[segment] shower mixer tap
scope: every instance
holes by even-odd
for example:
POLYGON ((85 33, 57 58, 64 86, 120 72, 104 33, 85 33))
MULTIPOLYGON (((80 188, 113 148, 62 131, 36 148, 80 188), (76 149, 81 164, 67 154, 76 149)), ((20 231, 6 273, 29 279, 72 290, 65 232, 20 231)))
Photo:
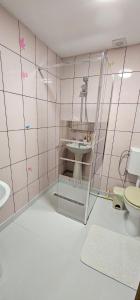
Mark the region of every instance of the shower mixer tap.
POLYGON ((87 107, 87 100, 88 84, 88 77, 83 77, 83 80, 84 84, 82 84, 81 89, 81 91, 79 97, 81 98, 81 102, 80 117, 80 121, 82 124, 83 120, 83 109, 84 99, 85 101, 85 121, 88 122, 87 107))

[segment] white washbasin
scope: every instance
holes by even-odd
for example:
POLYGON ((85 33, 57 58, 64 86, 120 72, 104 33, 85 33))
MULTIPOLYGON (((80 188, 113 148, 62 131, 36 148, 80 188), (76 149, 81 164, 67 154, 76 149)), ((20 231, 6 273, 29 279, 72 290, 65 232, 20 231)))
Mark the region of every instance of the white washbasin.
MULTIPOLYGON (((0 182, 0 208, 2 208, 8 199, 10 195, 10 187, 5 182, 1 181, 0 182)), ((2 265, 0 263, 0 279, 1 279, 3 271, 2 265)))
POLYGON ((82 143, 69 143, 65 145, 67 146, 67 147, 71 152, 75 154, 75 159, 73 175, 74 178, 80 180, 82 179, 82 166, 81 162, 82 162, 83 155, 91 151, 92 148, 91 145, 86 144, 82 143))
POLYGON ((10 187, 5 182, 1 181, 0 182, 0 208, 5 204, 8 199, 10 195, 10 187))
POLYGON ((66 144, 66 145, 69 150, 75 154, 80 153, 78 154, 82 154, 82 155, 87 153, 91 151, 91 145, 89 145, 82 143, 77 144, 79 143, 68 143, 70 144, 66 144))

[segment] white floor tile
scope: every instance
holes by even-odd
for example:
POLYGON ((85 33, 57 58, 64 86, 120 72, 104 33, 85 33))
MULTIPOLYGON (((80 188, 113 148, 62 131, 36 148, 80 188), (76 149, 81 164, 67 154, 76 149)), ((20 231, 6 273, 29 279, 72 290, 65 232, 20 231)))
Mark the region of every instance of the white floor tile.
POLYGON ((0 300, 66 300, 94 300, 134 300, 135 291, 109 278, 98 272, 91 269, 80 262, 80 253, 90 224, 97 223, 106 227, 110 227, 114 230, 121 230, 120 220, 124 218, 120 212, 112 211, 111 206, 111 202, 99 199, 96 202, 87 226, 63 216, 55 212, 54 204, 49 202, 46 195, 44 195, 10 225, 0 233, 0 260, 3 265, 4 272, 3 276, 0 280, 0 300))

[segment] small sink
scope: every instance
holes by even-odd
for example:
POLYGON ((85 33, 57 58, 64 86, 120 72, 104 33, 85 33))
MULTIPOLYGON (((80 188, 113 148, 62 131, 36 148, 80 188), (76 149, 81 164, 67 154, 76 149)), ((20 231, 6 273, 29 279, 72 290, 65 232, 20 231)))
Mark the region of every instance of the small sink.
POLYGON ((82 164, 79 162, 82 162, 82 159, 83 155, 91 151, 92 148, 91 145, 86 144, 82 143, 69 143, 65 145, 67 146, 67 148, 73 153, 75 154, 75 161, 74 166, 73 177, 79 180, 83 179, 82 178, 82 164))
POLYGON ((91 151, 91 145, 89 145, 82 143, 77 144, 79 143, 70 143, 66 145, 69 150, 75 154, 79 153, 82 154, 82 155, 87 153, 91 151))
MULTIPOLYGON (((0 182, 0 209, 2 208, 8 199, 10 195, 10 187, 5 182, 1 181, 0 182)), ((1 263, 0 265, 0 280, 1 278, 3 273, 3 269, 1 263)))
POLYGON ((2 208, 2 207, 6 202, 8 199, 10 195, 10 187, 5 182, 1 181, 0 182, 0 208, 2 208))

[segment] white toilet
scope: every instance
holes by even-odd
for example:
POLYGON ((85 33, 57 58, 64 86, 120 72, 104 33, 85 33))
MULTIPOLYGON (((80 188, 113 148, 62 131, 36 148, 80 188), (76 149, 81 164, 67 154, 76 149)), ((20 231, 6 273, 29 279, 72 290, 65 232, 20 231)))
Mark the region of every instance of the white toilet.
POLYGON ((125 222, 126 228, 129 234, 135 236, 140 236, 140 149, 132 147, 130 153, 128 161, 127 168, 128 173, 138 176, 136 184, 136 186, 131 186, 127 187, 124 191, 124 200, 126 208, 128 212, 125 222))

